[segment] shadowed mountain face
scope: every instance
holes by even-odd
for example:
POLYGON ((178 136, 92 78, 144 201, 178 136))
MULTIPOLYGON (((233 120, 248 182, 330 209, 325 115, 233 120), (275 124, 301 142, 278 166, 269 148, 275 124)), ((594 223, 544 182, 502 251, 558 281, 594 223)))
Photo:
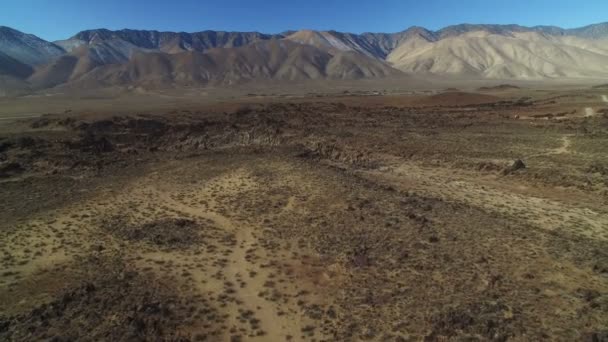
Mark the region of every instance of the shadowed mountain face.
POLYGON ((511 79, 590 78, 608 77, 608 22, 574 29, 565 29, 549 26, 524 27, 517 25, 479 25, 465 24, 450 26, 437 31, 431 31, 421 27, 412 27, 399 33, 369 33, 357 34, 328 31, 301 30, 272 35, 255 32, 232 32, 206 31, 193 33, 126 30, 113 31, 102 29, 83 31, 68 39, 51 43, 6 27, 0 27, 0 73, 5 79, 25 81, 35 88, 45 88, 74 83, 91 86, 104 86, 144 84, 158 86, 186 84, 233 84, 257 79, 298 81, 310 79, 353 79, 399 75, 399 70, 409 73, 427 73, 460 77, 511 79))
POLYGON ((245 45, 262 40, 268 40, 274 38, 282 38, 282 35, 269 35, 256 32, 237 32, 207 31, 192 33, 179 32, 181 33, 138 30, 128 30, 112 31, 104 29, 83 31, 68 40, 59 41, 55 42, 69 51, 79 46, 86 45, 94 45, 101 42, 122 40, 131 44, 136 47, 170 53, 177 53, 185 51, 199 51, 199 52, 218 47, 236 47, 245 45))
POLYGON ((65 53, 62 48, 54 44, 45 41, 33 35, 27 34, 21 32, 4 26, 0 26, 0 53, 24 64, 32 66, 43 64, 65 53))
POLYGON ((0 75, 6 75, 18 78, 27 78, 34 72, 32 67, 17 60, 12 57, 0 52, 0 75))

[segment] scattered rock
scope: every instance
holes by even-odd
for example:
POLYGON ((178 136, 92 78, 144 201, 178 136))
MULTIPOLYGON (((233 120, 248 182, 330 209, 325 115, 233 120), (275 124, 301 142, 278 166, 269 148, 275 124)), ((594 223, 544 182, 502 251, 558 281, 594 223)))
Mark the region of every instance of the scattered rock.
POLYGON ((589 333, 586 335, 583 341, 588 342, 608 342, 608 330, 604 330, 604 331, 589 333))
POLYGON ((0 178, 5 178, 13 176, 18 174, 24 171, 24 169, 20 163, 12 162, 7 162, 9 163, 4 163, 0 164, 0 178))
POLYGON ((38 306, 26 313, 0 319, 0 340, 7 341, 47 340, 60 341, 138 341, 156 340, 185 341, 191 340, 190 333, 191 329, 177 313, 195 306, 212 313, 216 311, 205 301, 197 299, 189 295, 176 295, 177 290, 173 288, 169 279, 162 279, 138 272, 132 266, 125 263, 122 258, 112 257, 91 257, 75 272, 83 279, 68 287, 49 302, 38 306))
POLYGON ((518 159, 514 161, 514 163, 509 167, 502 171, 504 175, 508 175, 519 170, 525 169, 527 167, 521 159, 518 159))

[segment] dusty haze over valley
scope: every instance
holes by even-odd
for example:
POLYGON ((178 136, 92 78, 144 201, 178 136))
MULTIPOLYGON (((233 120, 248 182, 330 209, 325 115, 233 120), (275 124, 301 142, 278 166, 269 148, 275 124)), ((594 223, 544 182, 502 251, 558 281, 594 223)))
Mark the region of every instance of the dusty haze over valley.
POLYGON ((396 33, 354 33, 303 29, 279 33, 214 31, 186 32, 92 29, 52 42, 7 26, 0 26, 0 341, 475 341, 608 341, 608 22, 579 27, 462 24, 431 30, 416 25, 396 33))

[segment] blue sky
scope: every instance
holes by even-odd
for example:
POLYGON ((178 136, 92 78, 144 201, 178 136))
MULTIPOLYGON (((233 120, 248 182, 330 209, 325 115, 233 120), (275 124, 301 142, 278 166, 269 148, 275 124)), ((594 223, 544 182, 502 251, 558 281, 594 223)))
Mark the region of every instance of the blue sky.
POLYGON ((414 25, 435 29, 457 23, 485 23, 533 25, 554 25, 570 28, 608 21, 608 0, 509 0, 376 0, 368 1, 346 0, 305 0, 295 1, 261 0, 255 1, 233 0, 16 0, 0 0, 0 25, 8 26, 50 40, 65 39, 82 30, 96 28, 120 29, 124 28, 195 32, 208 29, 276 33, 291 29, 331 29, 356 33, 365 32, 397 32, 414 25))

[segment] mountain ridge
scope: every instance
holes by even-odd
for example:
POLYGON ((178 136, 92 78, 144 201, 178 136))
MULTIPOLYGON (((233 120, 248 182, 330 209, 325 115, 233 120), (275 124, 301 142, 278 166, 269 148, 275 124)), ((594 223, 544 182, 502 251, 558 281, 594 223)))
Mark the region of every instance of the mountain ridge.
POLYGON ((189 51, 173 54, 155 52, 149 53, 136 53, 128 63, 103 66, 75 80, 74 83, 92 86, 126 85, 145 86, 174 85, 231 85, 253 80, 261 80, 300 81, 312 79, 355 79, 367 77, 382 77, 400 74, 401 73, 380 61, 365 58, 360 55, 347 52, 341 52, 334 55, 310 45, 304 45, 284 40, 268 40, 254 43, 250 45, 231 48, 215 48, 205 52, 189 51))
POLYGON ((256 31, 236 31, 206 30, 194 32, 184 32, 149 30, 122 29, 118 30, 111 30, 103 28, 86 30, 80 32, 69 38, 76 38, 99 31, 105 31, 110 33, 125 32, 153 32, 159 34, 188 34, 192 35, 200 33, 213 32, 224 33, 257 34, 265 36, 278 37, 285 37, 299 31, 336 32, 349 35, 356 35, 360 36, 369 35, 398 35, 410 30, 423 30, 438 37, 443 33, 459 29, 468 28, 467 32, 479 30, 484 28, 496 31, 506 31, 510 30, 527 31, 536 31, 549 34, 558 35, 568 35, 581 36, 581 38, 588 38, 592 37, 595 39, 608 38, 608 21, 575 28, 562 28, 557 26, 545 25, 527 26, 516 24, 480 24, 464 23, 447 26, 437 30, 432 30, 419 26, 410 26, 401 31, 393 32, 371 32, 367 31, 361 33, 345 32, 334 30, 315 30, 311 29, 291 30, 287 30, 277 34, 269 34, 256 31))
POLYGON ((98 29, 82 31, 67 39, 50 43, 30 34, 0 26, 0 73, 7 82, 0 81, 0 86, 26 83, 38 89, 76 82, 112 86, 112 82, 123 85, 129 82, 151 84, 158 86, 173 84, 232 84, 257 79, 288 80, 322 79, 329 78, 352 79, 409 74, 432 74, 486 78, 541 79, 608 77, 608 23, 600 23, 566 30, 555 26, 536 26, 477 24, 464 23, 432 31, 417 25, 396 33, 351 33, 332 30, 326 31, 302 30, 271 34, 256 32, 201 31, 192 33, 149 30, 118 30, 98 29), (148 77, 136 70, 147 69, 148 77))
POLYGON ((184 32, 159 31, 155 30, 137 30, 125 29, 113 31, 105 29, 84 30, 65 40, 56 41, 55 43, 68 48, 83 45, 93 45, 99 42, 109 40, 121 39, 141 48, 150 49, 157 49, 163 52, 173 53, 185 51, 202 51, 217 47, 236 47, 252 43, 257 41, 284 37, 281 35, 272 35, 255 32, 241 32, 217 31, 209 30, 190 33, 184 32))
POLYGON ((27 34, 5 26, 0 26, 0 52, 22 63, 30 66, 34 66, 46 63, 56 57, 66 52, 62 48, 52 43, 46 41, 32 34, 27 34))

